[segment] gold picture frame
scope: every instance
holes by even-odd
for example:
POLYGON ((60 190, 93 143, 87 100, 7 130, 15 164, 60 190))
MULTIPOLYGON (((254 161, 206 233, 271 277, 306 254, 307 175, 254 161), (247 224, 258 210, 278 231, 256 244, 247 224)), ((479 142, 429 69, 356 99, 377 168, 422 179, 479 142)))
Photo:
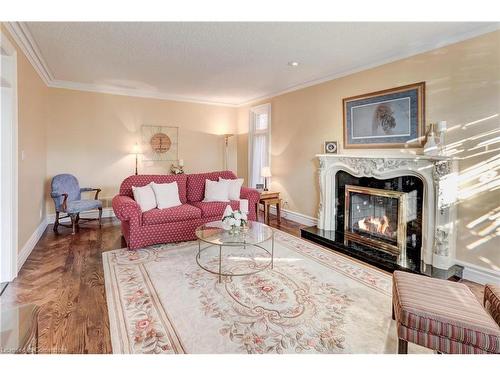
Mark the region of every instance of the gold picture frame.
POLYGON ((423 147, 424 139, 425 109, 425 82, 411 84, 351 97, 343 98, 343 125, 344 149, 369 148, 418 148, 423 147))

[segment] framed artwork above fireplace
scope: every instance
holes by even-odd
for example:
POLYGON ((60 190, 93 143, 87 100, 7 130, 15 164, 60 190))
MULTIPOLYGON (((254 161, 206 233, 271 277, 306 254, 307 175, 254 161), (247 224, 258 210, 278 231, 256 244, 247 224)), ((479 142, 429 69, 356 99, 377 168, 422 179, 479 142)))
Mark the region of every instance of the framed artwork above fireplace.
POLYGON ((394 148, 423 147, 423 134, 425 119, 425 82, 413 84, 343 99, 344 148, 394 148))

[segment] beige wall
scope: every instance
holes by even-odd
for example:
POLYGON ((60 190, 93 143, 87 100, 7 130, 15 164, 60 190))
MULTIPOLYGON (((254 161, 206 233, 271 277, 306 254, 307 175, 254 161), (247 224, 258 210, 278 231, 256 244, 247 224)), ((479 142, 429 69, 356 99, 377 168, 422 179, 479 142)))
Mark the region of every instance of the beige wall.
POLYGON ((19 226, 18 237, 18 251, 20 251, 39 225, 45 218, 45 198, 46 194, 44 182, 46 178, 46 121, 48 97, 49 90, 20 49, 13 40, 2 24, 1 31, 17 49, 18 113, 18 148, 19 152, 18 163, 18 222, 19 226), (25 157, 23 161, 21 157, 23 150, 25 157))
MULTIPOLYGON (((143 124, 152 125, 179 126, 179 158, 184 160, 186 172, 191 173, 223 169, 223 156, 224 146, 222 134, 236 132, 236 108, 198 104, 86 92, 63 89, 50 89, 50 97, 47 133, 47 185, 54 174, 71 173, 78 177, 82 186, 97 187, 102 188, 101 197, 112 198, 118 191, 121 180, 134 173, 135 156, 130 153, 135 142, 141 140, 141 128, 143 124)), ((152 162, 140 161, 139 173, 168 173, 172 162, 152 162)), ((229 169, 236 170, 236 136, 230 140, 230 158, 229 169)), ((54 212, 52 200, 47 199, 48 212, 54 212)))
MULTIPOLYGON (((319 197, 315 154, 323 152, 323 141, 336 140, 343 144, 342 98, 426 80, 426 123, 447 119, 449 125, 448 144, 459 141, 460 157, 467 158, 460 161, 462 183, 459 188, 463 197, 471 185, 481 184, 471 197, 462 200, 458 207, 459 233, 457 258, 486 268, 500 269, 500 237, 494 237, 499 225, 492 219, 486 219, 472 228, 470 223, 495 209, 500 210, 500 189, 492 190, 500 180, 495 174, 499 172, 499 152, 478 153, 489 149, 485 147, 474 148, 480 142, 498 137, 500 133, 485 135, 485 133, 500 129, 500 32, 495 32, 443 48, 279 96, 255 104, 272 102, 272 187, 282 192, 290 210, 316 217, 319 197), (479 172, 476 166, 486 163, 491 175, 466 174, 467 167, 479 172), (489 117, 494 117, 463 128, 466 124, 489 117), (483 135, 480 139, 469 139, 478 135, 483 135)), ((239 146, 247 142, 249 107, 238 109, 239 146)), ((247 176, 247 146, 238 148, 238 168, 241 175, 247 176)), ((369 150, 373 154, 384 154, 391 151, 369 150)), ((490 151, 500 147, 500 142, 489 146, 490 151)))

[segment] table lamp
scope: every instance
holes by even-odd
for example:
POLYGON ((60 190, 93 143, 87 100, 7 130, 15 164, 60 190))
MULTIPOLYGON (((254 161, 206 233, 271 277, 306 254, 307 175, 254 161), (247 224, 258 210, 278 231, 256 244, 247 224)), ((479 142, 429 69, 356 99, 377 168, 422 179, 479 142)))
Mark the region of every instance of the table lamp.
POLYGON ((264 191, 268 191, 267 181, 270 176, 271 178, 271 172, 270 167, 266 166, 267 167, 263 167, 261 171, 261 176, 264 177, 265 186, 264 187, 264 191))

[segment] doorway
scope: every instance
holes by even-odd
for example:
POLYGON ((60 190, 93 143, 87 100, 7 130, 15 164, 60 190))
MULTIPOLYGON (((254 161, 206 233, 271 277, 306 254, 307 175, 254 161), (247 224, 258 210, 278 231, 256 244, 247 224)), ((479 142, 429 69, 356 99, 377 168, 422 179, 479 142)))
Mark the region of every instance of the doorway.
POLYGON ((18 201, 17 193, 18 175, 17 154, 18 150, 17 143, 18 112, 17 99, 17 51, 4 34, 0 30, 0 110, 1 114, 0 141, 0 260, 0 291, 4 288, 4 283, 11 281, 17 276, 17 248, 18 242, 17 229, 18 223, 17 219, 18 201))

